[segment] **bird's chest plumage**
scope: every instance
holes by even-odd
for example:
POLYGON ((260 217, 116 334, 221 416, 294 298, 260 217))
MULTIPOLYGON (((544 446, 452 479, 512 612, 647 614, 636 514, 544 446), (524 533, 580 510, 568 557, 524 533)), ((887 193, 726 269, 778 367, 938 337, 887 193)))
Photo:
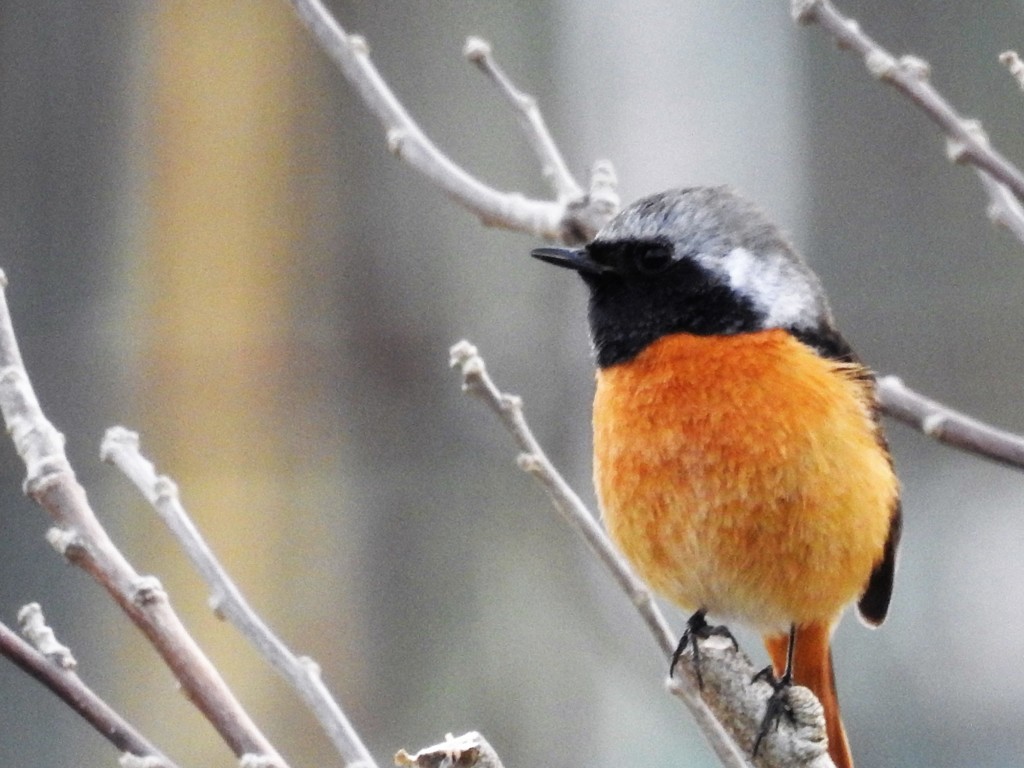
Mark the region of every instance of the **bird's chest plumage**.
POLYGON ((898 489, 886 454, 877 440, 868 390, 856 367, 824 359, 782 329, 727 336, 670 335, 658 340, 629 362, 600 370, 594 406, 595 481, 608 533, 652 587, 688 610, 702 608, 773 630, 795 622, 836 615, 861 593, 884 548, 898 489))

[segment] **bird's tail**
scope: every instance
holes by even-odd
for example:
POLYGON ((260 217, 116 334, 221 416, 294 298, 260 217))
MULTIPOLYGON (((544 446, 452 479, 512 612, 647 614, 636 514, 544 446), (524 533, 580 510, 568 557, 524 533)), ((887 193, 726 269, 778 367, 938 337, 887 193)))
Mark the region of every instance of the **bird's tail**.
MULTIPOLYGON (((823 705, 830 755, 837 768, 853 768, 853 761, 840 715, 830 647, 831 627, 829 623, 814 622, 796 627, 793 661, 793 682, 810 689, 823 705)), ((776 676, 781 676, 785 670, 789 634, 765 635, 763 639, 770 656, 776 676)))

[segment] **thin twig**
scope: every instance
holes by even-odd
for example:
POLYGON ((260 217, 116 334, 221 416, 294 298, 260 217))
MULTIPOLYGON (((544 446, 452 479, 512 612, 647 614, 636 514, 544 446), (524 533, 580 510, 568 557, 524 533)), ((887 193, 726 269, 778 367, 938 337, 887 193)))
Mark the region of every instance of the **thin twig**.
POLYGON ((1007 50, 1000 54, 999 61, 1005 66, 1020 88, 1024 90, 1024 63, 1017 52, 1013 50, 1007 50))
POLYGON ((989 219, 996 224, 1004 227, 1008 230, 1020 241, 1024 244, 1024 207, 1021 203, 1005 185, 999 183, 984 171, 976 169, 977 174, 989 197, 989 203, 987 211, 989 219))
POLYGON ((1024 470, 1024 437, 991 426, 938 402, 927 398, 906 387, 898 377, 890 375, 877 378, 877 393, 879 401, 888 415, 945 444, 986 457, 1002 464, 1024 470))
POLYGON ((175 764, 163 754, 81 680, 74 670, 53 661, 4 624, 0 622, 0 653, 52 692, 120 751, 140 757, 153 758, 163 768, 176 768, 175 764))
POLYGON ((458 203, 479 217, 484 224, 532 234, 546 239, 574 243, 593 238, 596 233, 591 224, 594 212, 589 210, 585 199, 545 201, 530 199, 518 193, 501 192, 475 178, 445 155, 425 134, 393 93, 370 59, 368 46, 364 38, 347 33, 319 0, 290 0, 300 18, 384 128, 390 150, 423 174, 458 203))
POLYGON ((499 416, 521 451, 517 459, 519 468, 529 473, 543 486, 557 509, 572 528, 580 534, 637 608, 663 654, 667 657, 673 653, 677 642, 664 617, 658 609, 647 586, 632 571, 611 544, 604 532, 584 503, 554 467, 534 437, 523 415, 521 398, 500 392, 487 373, 484 362, 473 345, 462 340, 450 349, 450 365, 459 369, 463 379, 463 390, 481 399, 499 416))
POLYGON ((376 763, 345 714, 322 682, 319 666, 310 658, 296 656, 265 623, 252 608, 202 537, 181 503, 176 484, 166 476, 158 476, 153 464, 140 453, 138 434, 120 427, 107 430, 101 449, 101 457, 122 471, 154 508, 175 537, 212 592, 211 604, 216 613, 230 621, 255 648, 297 690, 349 767, 375 768, 376 763))
POLYGON ((30 644, 53 664, 62 669, 72 671, 76 669, 77 662, 69 648, 58 641, 52 628, 47 624, 40 605, 34 602, 25 605, 19 610, 17 618, 22 634, 30 644))
MULTIPOLYGON (((450 364, 461 372, 463 391, 478 397, 497 415, 520 449, 517 464, 543 486, 553 504, 573 529, 583 537, 633 603, 654 638, 662 657, 667 661, 675 649, 676 640, 647 588, 617 552, 594 517, 546 456, 526 422, 520 398, 500 391, 487 373, 484 362, 472 344, 462 340, 450 349, 450 364)), ((719 647, 709 640, 701 644, 701 668, 705 683, 715 678, 702 697, 691 665, 677 664, 677 674, 669 683, 669 690, 684 702, 722 764, 730 768, 749 766, 746 756, 736 747, 737 742, 750 749, 764 713, 764 708, 769 692, 749 683, 755 670, 751 662, 728 643, 719 647)), ((773 744, 759 752, 757 766, 802 766, 806 768, 834 768, 822 742, 823 718, 813 721, 798 718, 769 735, 773 744)))
POLYGON ((236 755, 259 754, 279 767, 286 764, 252 721, 214 667, 184 627, 156 578, 140 576, 110 539, 95 514, 65 455, 63 437, 43 414, 20 355, 6 299, 6 279, 0 271, 0 410, 18 453, 27 467, 24 491, 56 520, 57 526, 48 533, 49 541, 71 562, 89 573, 108 593, 150 641, 178 680, 184 693, 204 715, 236 755))
POLYGON ((499 89, 518 114, 523 129, 541 164, 542 176, 548 181, 558 200, 566 202, 583 197, 582 189, 570 172, 548 129, 535 97, 522 91, 514 84, 495 59, 489 42, 479 37, 471 36, 466 41, 463 51, 464 56, 481 70, 499 89))
MULTIPOLYGON (((817 23, 834 38, 840 48, 851 50, 863 57, 866 68, 873 77, 892 86, 922 110, 947 136, 947 155, 951 161, 970 165, 991 177, 996 184, 1007 188, 1019 200, 1024 200, 1024 173, 991 146, 979 121, 963 118, 953 107, 929 82, 930 67, 925 61, 915 56, 897 57, 861 30, 860 25, 837 10, 830 0, 790 0, 793 19, 802 24, 817 23)), ((1021 217, 1021 221, 1010 224, 1001 218, 997 219, 1024 242, 1024 213, 1005 206, 1000 217, 1021 217)), ((994 206, 1002 206, 1002 201, 993 197, 993 187, 985 185, 994 206)))

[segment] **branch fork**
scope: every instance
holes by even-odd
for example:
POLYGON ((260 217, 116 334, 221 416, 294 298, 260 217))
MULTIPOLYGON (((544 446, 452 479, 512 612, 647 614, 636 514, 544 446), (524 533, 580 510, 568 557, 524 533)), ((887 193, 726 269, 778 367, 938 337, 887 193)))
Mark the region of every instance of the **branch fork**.
POLYGON ((553 200, 536 200, 515 192, 500 191, 478 179, 456 164, 430 140, 393 93, 372 62, 365 38, 347 32, 327 10, 320 0, 290 0, 299 17, 358 93, 366 106, 382 125, 389 150, 425 176, 460 205, 475 215, 486 225, 524 232, 549 240, 575 244, 590 240, 619 207, 609 213, 606 190, 594 199, 587 195, 568 169, 546 126, 535 99, 517 88, 495 60, 490 44, 478 37, 468 38, 463 55, 490 78, 515 111, 528 140, 540 162, 543 176, 554 192, 553 200))

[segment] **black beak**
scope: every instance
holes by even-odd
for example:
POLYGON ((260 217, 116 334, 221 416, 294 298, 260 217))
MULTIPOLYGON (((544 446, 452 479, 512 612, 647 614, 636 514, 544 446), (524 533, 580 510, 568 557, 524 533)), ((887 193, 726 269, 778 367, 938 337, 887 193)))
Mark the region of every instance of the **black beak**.
POLYGON ((594 261, 586 248, 541 247, 531 251, 532 256, 547 263, 557 266, 574 270, 584 274, 598 274, 615 271, 610 267, 594 261))

